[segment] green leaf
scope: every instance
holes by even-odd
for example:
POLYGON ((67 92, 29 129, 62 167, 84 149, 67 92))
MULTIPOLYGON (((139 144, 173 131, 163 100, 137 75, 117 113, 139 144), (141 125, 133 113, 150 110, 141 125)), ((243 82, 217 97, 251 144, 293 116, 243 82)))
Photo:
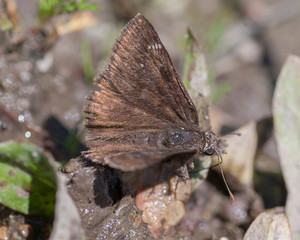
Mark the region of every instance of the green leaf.
POLYGON ((94 3, 90 4, 87 3, 87 0, 79 0, 81 1, 75 0, 38 0, 39 12, 39 16, 42 18, 48 18, 52 16, 61 14, 66 13, 71 13, 76 11, 85 10, 95 11, 98 10, 98 6, 94 3))
MULTIPOLYGON (((184 86, 188 89, 192 99, 198 112, 199 122, 199 126, 202 130, 206 131, 210 130, 209 113, 208 111, 210 102, 210 90, 207 77, 207 69, 204 55, 200 45, 190 28, 187 32, 186 47, 186 55, 184 69, 184 86)), ((211 157, 205 156, 196 156, 193 160, 195 167, 192 174, 192 184, 193 190, 197 189, 197 188, 204 180, 207 177, 208 169, 211 163, 211 157)))
POLYGON ((199 122, 199 127, 204 130, 210 130, 209 115, 208 110, 210 102, 210 90, 208 81, 207 76, 207 69, 204 54, 200 45, 194 35, 190 28, 187 32, 186 49, 186 56, 184 68, 184 84, 188 90, 195 104, 196 108, 198 112, 199 122))
POLYGON ((184 66, 183 75, 183 82, 185 86, 189 91, 190 89, 190 81, 189 77, 192 66, 194 64, 195 58, 195 54, 193 48, 194 43, 196 40, 192 33, 192 32, 189 28, 187 32, 186 47, 186 53, 184 66))
POLYGON ((54 212, 56 185, 56 177, 52 167, 49 163, 46 155, 36 146, 26 143, 19 143, 10 141, 6 142, 0 143, 0 202, 9 207, 25 214, 30 214, 48 217, 53 217, 54 212))

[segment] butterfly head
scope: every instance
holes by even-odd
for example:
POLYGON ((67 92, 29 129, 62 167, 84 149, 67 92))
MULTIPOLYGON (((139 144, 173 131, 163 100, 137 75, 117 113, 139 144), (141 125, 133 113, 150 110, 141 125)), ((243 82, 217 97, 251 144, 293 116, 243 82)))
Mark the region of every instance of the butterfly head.
POLYGON ((222 177, 228 192, 231 200, 231 205, 234 201, 234 196, 231 191, 227 183, 222 169, 221 164, 223 160, 221 155, 227 152, 225 150, 227 146, 228 146, 225 141, 219 138, 212 132, 206 132, 205 134, 206 140, 206 144, 204 149, 204 153, 207 155, 217 155, 219 163, 218 163, 222 177))
POLYGON ((227 152, 225 150, 227 146, 228 146, 225 141, 217 137, 213 132, 210 131, 205 133, 206 141, 204 152, 207 155, 214 155, 214 154, 219 156, 227 152))

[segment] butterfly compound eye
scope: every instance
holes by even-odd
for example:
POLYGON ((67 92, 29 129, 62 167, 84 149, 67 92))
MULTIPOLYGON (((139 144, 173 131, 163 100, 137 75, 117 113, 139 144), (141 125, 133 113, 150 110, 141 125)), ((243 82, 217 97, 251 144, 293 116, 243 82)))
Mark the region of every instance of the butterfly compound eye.
POLYGON ((213 148, 208 148, 205 152, 206 155, 213 155, 214 153, 215 152, 213 148))

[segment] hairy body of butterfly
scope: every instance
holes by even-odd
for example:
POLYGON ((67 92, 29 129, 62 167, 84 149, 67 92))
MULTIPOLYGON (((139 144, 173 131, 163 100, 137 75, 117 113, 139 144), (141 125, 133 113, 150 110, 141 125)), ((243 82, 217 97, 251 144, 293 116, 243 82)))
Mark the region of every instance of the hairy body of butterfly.
POLYGON ((95 79, 95 83, 101 90, 91 92, 84 107, 85 117, 85 125, 87 129, 87 145, 90 149, 83 154, 94 162, 108 165, 111 167, 125 171, 131 171, 145 168, 161 161, 177 158, 183 161, 191 159, 196 154, 221 155, 226 145, 222 140, 218 139, 214 133, 202 131, 198 126, 198 115, 195 107, 189 95, 176 71, 172 62, 167 52, 153 27, 142 15, 138 15, 128 23, 121 32, 121 36, 115 43, 109 64, 104 73, 95 79))

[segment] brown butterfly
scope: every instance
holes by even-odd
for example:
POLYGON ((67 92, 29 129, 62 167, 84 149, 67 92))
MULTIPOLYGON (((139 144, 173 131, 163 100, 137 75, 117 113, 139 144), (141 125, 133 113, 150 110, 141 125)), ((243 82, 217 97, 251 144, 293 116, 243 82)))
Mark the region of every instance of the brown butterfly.
POLYGON ((198 115, 194 104, 189 95, 156 31, 143 15, 139 14, 123 28, 119 38, 114 45, 110 62, 104 73, 95 79, 95 83, 101 90, 93 91, 88 97, 84 108, 85 118, 85 125, 87 129, 87 145, 90 149, 84 153, 85 156, 95 162, 107 165, 113 168, 128 171, 140 170, 162 161, 180 157, 183 162, 190 159, 196 154, 221 155, 224 151, 226 144, 212 132, 202 131, 198 126, 198 115))

